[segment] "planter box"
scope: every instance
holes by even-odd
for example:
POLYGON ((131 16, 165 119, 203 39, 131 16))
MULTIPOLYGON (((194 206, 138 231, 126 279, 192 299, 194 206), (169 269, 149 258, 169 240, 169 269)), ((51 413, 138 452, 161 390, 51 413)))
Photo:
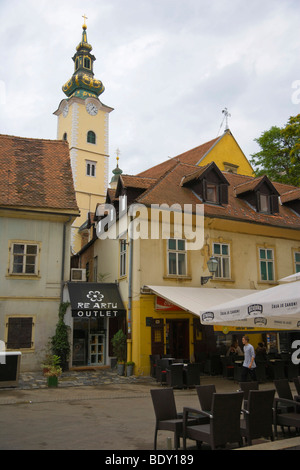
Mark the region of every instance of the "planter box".
POLYGON ((58 385, 58 377, 56 376, 49 376, 47 379, 48 388, 49 387, 57 387, 58 385))

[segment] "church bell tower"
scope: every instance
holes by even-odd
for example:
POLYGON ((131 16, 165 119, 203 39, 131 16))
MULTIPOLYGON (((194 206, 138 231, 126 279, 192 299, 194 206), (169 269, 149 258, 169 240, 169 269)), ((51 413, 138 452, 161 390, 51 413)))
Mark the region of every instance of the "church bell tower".
POLYGON ((95 79, 93 70, 96 57, 91 53, 92 48, 87 39, 87 28, 84 15, 84 21, 81 41, 78 45, 73 59, 74 63, 74 72, 71 78, 63 85, 62 89, 66 96, 60 103, 58 108, 54 113, 58 118, 57 138, 69 141, 70 156, 77 202, 81 214, 73 224, 72 229, 72 250, 76 253, 81 249, 82 241, 80 233, 88 217, 88 212, 94 212, 97 203, 104 203, 108 185, 109 153, 109 113, 114 109, 105 105, 100 101, 99 96, 103 93, 105 88, 100 80, 95 79))

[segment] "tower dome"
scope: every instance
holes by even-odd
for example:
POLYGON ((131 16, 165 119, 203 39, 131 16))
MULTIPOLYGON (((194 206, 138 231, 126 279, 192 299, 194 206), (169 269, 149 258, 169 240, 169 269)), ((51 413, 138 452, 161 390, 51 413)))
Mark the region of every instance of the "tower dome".
POLYGON ((90 97, 93 98, 97 98, 103 93, 105 89, 101 81, 94 78, 93 68, 93 64, 96 59, 94 55, 91 54, 92 48, 87 39, 87 27, 85 22, 82 27, 83 28, 81 41, 76 48, 76 52, 72 59, 73 59, 75 66, 74 72, 71 78, 63 85, 62 89, 69 99, 74 96, 84 99, 90 97))

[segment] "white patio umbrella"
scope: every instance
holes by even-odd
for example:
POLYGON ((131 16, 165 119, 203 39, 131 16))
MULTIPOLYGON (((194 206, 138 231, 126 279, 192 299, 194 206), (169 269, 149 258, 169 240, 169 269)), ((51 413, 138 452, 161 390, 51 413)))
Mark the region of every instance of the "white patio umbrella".
POLYGON ((300 280, 300 272, 298 273, 296 273, 280 279, 279 281, 282 282, 293 282, 299 280, 300 280))
POLYGON ((296 281, 285 284, 279 285, 275 287, 257 291, 255 293, 227 302, 220 304, 210 308, 206 311, 200 310, 199 315, 202 324, 237 326, 244 327, 256 327, 283 329, 295 329, 300 330, 300 281, 296 281))

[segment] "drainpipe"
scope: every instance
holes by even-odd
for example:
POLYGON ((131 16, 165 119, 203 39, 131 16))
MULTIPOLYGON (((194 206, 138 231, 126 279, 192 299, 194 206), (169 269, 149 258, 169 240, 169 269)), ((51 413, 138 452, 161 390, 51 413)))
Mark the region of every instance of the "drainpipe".
POLYGON ((127 329, 127 360, 132 362, 132 328, 131 330, 132 322, 132 282, 133 260, 133 239, 132 232, 133 216, 130 221, 129 240, 129 263, 128 286, 128 306, 127 329))
POLYGON ((72 217, 70 216, 69 215, 68 221, 64 223, 63 228, 63 234, 62 253, 62 259, 61 278, 61 292, 60 299, 61 297, 61 302, 63 302, 63 296, 64 280, 65 262, 65 256, 66 256, 65 252, 66 244, 66 229, 67 225, 71 222, 72 217))

